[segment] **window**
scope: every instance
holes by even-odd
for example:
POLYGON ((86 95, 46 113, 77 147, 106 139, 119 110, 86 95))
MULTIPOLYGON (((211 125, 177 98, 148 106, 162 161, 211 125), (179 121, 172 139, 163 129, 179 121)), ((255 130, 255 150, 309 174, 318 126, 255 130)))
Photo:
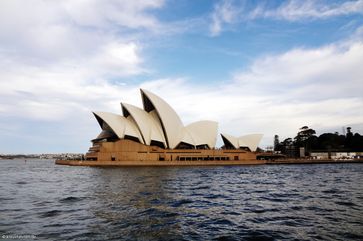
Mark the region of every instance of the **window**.
POLYGON ((86 158, 86 160, 91 161, 97 161, 97 157, 90 157, 86 158))

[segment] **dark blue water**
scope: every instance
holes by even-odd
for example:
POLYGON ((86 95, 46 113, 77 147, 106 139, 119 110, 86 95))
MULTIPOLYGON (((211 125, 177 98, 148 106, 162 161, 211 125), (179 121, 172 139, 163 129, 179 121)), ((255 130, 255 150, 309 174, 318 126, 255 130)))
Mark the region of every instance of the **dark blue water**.
POLYGON ((12 160, 6 161, 0 160, 0 240, 17 240, 13 238, 29 240, 196 240, 363 240, 363 164, 282 165, 270 166, 208 167, 102 168, 56 166, 52 160, 12 160))

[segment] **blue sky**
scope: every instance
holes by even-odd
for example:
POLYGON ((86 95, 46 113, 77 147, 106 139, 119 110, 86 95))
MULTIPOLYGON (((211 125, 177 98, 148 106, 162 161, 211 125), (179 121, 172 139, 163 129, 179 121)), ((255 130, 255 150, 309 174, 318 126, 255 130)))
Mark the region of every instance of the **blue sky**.
POLYGON ((120 101, 141 106, 139 88, 145 88, 160 96, 173 106, 185 124, 204 119, 219 121, 219 131, 236 136, 253 133, 263 133, 262 148, 272 144, 274 134, 279 134, 281 139, 294 136, 301 126, 308 125, 319 133, 341 131, 343 126, 353 126, 353 132, 363 132, 363 0, 341 1, 318 0, 314 1, 206 1, 161 0, 139 1, 94 0, 86 1, 71 0, 49 1, 32 0, 26 1, 6 0, 0 3, 0 153, 87 152, 90 142, 100 131, 90 111, 106 111, 121 113, 120 101))

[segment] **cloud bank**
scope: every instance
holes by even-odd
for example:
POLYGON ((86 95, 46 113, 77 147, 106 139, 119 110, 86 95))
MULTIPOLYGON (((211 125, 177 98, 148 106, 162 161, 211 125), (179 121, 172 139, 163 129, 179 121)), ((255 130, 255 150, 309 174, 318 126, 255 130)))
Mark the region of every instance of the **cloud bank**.
MULTIPOLYGON (((189 75, 167 76, 134 82, 126 80, 133 77, 144 76, 151 71, 144 50, 147 43, 142 36, 157 33, 169 27, 151 14, 164 6, 164 1, 101 1, 91 1, 86 4, 82 1, 0 1, 0 135, 3 137, 0 152, 19 152, 19 147, 25 152, 42 152, 44 147, 51 152, 69 151, 85 153, 91 140, 99 133, 99 127, 90 112, 99 110, 121 113, 120 101, 141 106, 139 88, 145 88, 159 95, 174 107, 185 124, 201 119, 209 119, 219 121, 219 131, 237 136, 256 132, 265 134, 262 146, 271 145, 274 135, 279 134, 282 138, 295 135, 299 127, 306 125, 316 129, 340 131, 343 124, 361 126, 363 118, 363 98, 361 94, 363 87, 363 45, 361 28, 345 40, 313 48, 300 47, 257 57, 248 65, 241 65, 241 69, 231 70, 231 76, 212 84, 191 81, 189 75)), ((362 1, 349 2, 327 8, 319 7, 312 2, 305 3, 290 1, 272 11, 250 11, 249 15, 268 17, 285 16, 284 19, 295 21, 300 14, 281 14, 289 9, 290 13, 300 12, 296 9, 316 9, 326 15, 360 13, 359 7, 362 1)), ((213 7, 211 33, 215 37, 223 31, 224 24, 233 24, 244 11, 234 8, 234 2, 222 1, 213 7)))

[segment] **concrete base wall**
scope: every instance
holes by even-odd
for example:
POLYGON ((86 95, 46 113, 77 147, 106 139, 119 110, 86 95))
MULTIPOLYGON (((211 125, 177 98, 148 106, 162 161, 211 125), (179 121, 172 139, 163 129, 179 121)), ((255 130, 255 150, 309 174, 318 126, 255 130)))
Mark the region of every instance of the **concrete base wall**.
POLYGON ((103 142, 97 143, 98 146, 97 151, 86 153, 86 160, 109 161, 222 161, 254 160, 257 158, 255 153, 243 150, 233 150, 211 149, 165 149, 158 147, 145 145, 129 140, 122 139, 115 142, 103 142))
POLYGON ((115 161, 101 161, 103 162, 95 161, 88 161, 66 160, 57 160, 55 163, 59 165, 82 166, 111 166, 109 167, 118 166, 213 166, 236 165, 253 165, 264 164, 267 162, 260 160, 254 160, 232 161, 121 161, 123 162, 115 161))

